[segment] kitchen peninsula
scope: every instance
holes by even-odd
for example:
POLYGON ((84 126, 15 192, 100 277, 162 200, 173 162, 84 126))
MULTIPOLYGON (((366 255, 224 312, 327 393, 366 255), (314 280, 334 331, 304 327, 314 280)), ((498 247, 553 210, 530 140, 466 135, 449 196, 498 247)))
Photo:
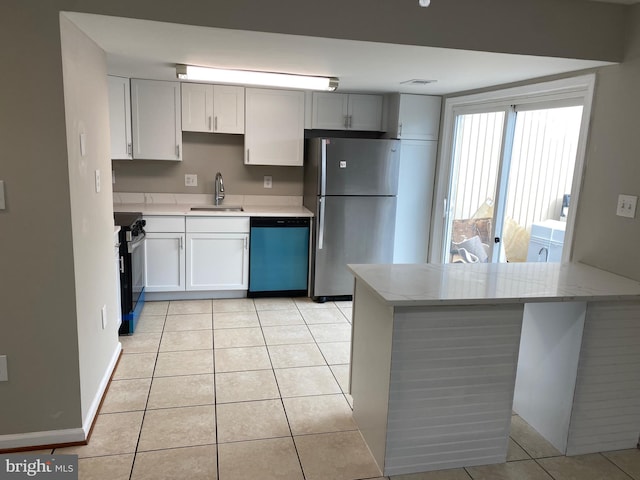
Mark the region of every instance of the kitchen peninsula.
POLYGON ((511 263, 491 264, 350 265, 355 277, 351 378, 351 391, 354 402, 354 418, 384 475, 394 475, 467 466, 505 462, 512 409, 564 454, 571 455, 636 447, 640 429, 640 283, 581 264, 511 263))

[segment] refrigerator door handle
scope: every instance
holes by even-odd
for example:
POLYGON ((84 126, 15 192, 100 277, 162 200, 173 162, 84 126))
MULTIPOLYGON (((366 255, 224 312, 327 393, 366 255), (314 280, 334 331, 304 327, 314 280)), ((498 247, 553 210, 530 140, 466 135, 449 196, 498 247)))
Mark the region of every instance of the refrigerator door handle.
POLYGON ((321 155, 320 170, 321 168, 320 175, 320 190, 319 194, 322 196, 326 195, 326 180, 327 168, 326 164, 327 156, 327 141, 322 139, 321 146, 321 155))
POLYGON ((319 219, 318 220, 318 250, 323 250, 324 232, 324 198, 319 198, 318 203, 319 201, 318 215, 319 219))

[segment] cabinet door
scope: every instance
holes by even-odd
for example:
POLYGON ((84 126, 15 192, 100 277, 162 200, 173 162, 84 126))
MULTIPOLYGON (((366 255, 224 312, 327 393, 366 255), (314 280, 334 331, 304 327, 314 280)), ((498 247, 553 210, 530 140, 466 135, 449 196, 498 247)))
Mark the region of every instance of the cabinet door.
POLYGON ((325 93, 318 93, 314 92, 312 106, 312 129, 346 130, 348 126, 348 100, 349 96, 347 94, 325 93))
POLYGON ((277 90, 246 88, 245 148, 245 164, 252 165, 278 165, 303 166, 304 122, 304 92, 300 91, 277 90))
POLYGON ((246 290, 248 286, 248 257, 249 235, 245 233, 189 233, 187 237, 187 290, 246 290))
POLYGON ((213 85, 190 83, 181 83, 181 109, 182 131, 205 132, 213 132, 213 110, 214 94, 213 85))
POLYGON ((440 118, 441 98, 436 96, 417 95, 407 94, 400 94, 397 131, 396 138, 405 139, 428 140, 438 140, 440 118))
POLYGON ((110 123, 111 155, 111 159, 132 159, 131 107, 130 98, 130 84, 128 78, 112 76, 108 76, 109 103, 110 123))
POLYGON ((182 160, 181 110, 180 105, 180 83, 163 81, 131 79, 131 92, 134 158, 139 159, 166 160, 182 160))
POLYGON ((383 95, 349 94, 348 105, 348 126, 350 130, 369 131, 382 131, 382 119, 383 99, 383 95))
POLYGON ((185 291, 185 233, 146 233, 146 257, 145 261, 146 277, 146 292, 154 292, 185 291))
POLYGON ((217 133, 242 134, 245 132, 245 91, 244 87, 235 86, 215 85, 213 88, 213 131, 217 133))
POLYGON ((432 200, 435 181, 437 142, 433 141, 402 140, 400 150, 400 160, 397 201, 397 206, 393 263, 427 263, 431 220, 432 200))

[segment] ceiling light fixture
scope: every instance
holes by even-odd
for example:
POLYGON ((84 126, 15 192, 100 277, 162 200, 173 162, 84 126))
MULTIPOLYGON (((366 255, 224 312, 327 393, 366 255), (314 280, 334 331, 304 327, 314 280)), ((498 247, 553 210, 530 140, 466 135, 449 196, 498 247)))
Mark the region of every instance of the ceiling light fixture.
POLYGON ((223 69, 176 64, 176 73, 178 78, 184 80, 239 84, 246 85, 254 85, 315 90, 333 91, 337 89, 338 85, 339 79, 334 77, 309 76, 293 74, 277 73, 257 71, 223 69))
POLYGON ((418 0, 419 5, 422 7, 428 7, 430 4, 430 0, 418 0))

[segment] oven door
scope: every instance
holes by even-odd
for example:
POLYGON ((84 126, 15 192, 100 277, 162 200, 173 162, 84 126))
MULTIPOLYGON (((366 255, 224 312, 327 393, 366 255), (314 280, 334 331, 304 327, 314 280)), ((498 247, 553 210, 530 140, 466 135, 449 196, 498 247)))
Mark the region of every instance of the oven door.
POLYGON ((146 282, 145 273, 145 259, 146 255, 145 248, 145 235, 143 234, 136 237, 128 243, 128 250, 130 255, 131 267, 131 293, 132 297, 131 306, 131 311, 134 311, 141 296, 146 282))

